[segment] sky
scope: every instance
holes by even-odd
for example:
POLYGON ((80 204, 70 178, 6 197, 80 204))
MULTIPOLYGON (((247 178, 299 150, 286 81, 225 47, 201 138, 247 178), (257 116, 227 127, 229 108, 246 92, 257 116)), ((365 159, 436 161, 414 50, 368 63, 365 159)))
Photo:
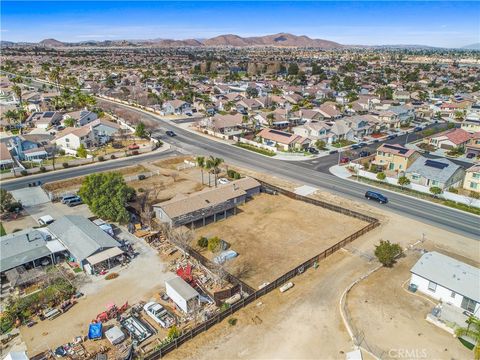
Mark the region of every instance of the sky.
POLYGON ((444 1, 417 1, 413 2, 399 1, 322 1, 318 2, 284 1, 213 1, 81 1, 9 1, 1 0, 0 36, 1 40, 36 42, 48 38, 69 42, 93 40, 145 39, 166 38, 170 39, 207 38, 223 34, 236 34, 242 36, 257 36, 284 32, 329 40, 352 45, 416 44, 447 47, 458 47, 480 42, 480 2, 444 1))

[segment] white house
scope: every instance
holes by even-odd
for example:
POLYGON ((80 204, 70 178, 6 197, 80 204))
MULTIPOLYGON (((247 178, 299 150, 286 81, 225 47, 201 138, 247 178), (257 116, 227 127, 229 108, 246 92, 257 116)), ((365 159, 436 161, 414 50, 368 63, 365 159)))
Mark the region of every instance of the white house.
POLYGON ((419 291, 445 303, 451 304, 473 314, 477 314, 480 309, 480 269, 467 264, 437 252, 428 252, 422 256, 412 268, 410 284, 416 286, 419 291))
POLYGON ((94 146, 95 142, 95 135, 91 125, 87 125, 79 128, 67 128, 59 133, 54 140, 59 147, 70 153, 74 153, 71 151, 76 151, 82 143, 86 149, 94 146))
POLYGON ((192 312, 199 304, 199 293, 192 287, 180 277, 176 276, 176 277, 165 281, 166 293, 172 300, 183 312, 188 313, 192 312))

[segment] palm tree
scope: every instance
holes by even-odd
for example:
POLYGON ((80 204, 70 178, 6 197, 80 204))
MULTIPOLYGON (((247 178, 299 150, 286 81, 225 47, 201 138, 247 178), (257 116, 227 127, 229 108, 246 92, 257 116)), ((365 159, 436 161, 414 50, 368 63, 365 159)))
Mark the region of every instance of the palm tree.
POLYGON ((220 164, 223 163, 224 160, 220 158, 215 158, 212 156, 210 156, 206 163, 206 168, 213 172, 214 174, 215 183, 215 187, 217 187, 217 179, 218 173, 220 169, 219 168, 220 164))
POLYGON ((474 340, 475 342, 473 352, 474 350, 474 360, 480 360, 480 319, 474 316, 470 316, 466 323, 469 325, 465 328, 460 328, 456 329, 455 333, 457 337, 466 336, 474 340))
POLYGON ((206 165, 205 161, 205 157, 201 156, 199 156, 195 158, 197 166, 199 166, 201 170, 202 182, 202 186, 204 183, 204 176, 203 169, 204 169, 206 165))
POLYGON ((19 99, 20 106, 22 103, 22 90, 20 86, 16 84, 14 85, 13 85, 11 89, 19 99))

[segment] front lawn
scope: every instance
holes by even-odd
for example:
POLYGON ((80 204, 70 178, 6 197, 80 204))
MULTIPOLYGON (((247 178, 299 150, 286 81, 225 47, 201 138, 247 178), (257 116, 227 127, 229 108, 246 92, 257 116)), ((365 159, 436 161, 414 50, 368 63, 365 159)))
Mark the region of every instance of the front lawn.
POLYGON ((275 156, 276 154, 275 152, 267 149, 259 148, 249 144, 243 143, 237 143, 234 145, 251 151, 252 151, 268 156, 275 156))
POLYGON ((332 146, 338 148, 339 148, 351 145, 355 143, 356 142, 344 139, 342 139, 332 143, 332 146))

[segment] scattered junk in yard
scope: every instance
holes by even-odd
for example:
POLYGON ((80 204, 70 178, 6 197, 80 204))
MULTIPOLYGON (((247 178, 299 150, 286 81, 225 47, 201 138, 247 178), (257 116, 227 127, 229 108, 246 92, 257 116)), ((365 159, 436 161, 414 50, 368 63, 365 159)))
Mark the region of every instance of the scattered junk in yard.
POLYGON ((99 323, 102 323, 107 321, 111 319, 115 319, 118 316, 124 313, 128 308, 128 301, 119 308, 114 304, 113 303, 107 305, 107 310, 97 315, 96 319, 91 322, 99 323))
POLYGON ((105 336, 113 346, 121 343, 125 339, 125 335, 122 331, 118 326, 113 326, 113 327, 106 331, 105 332, 105 336))
POLYGON ((228 298, 224 301, 227 304, 231 305, 240 300, 242 296, 240 295, 242 294, 238 293, 228 298))
POLYGON ((291 282, 289 282, 285 284, 280 287, 279 289, 281 293, 285 292, 292 288, 295 285, 291 282))
POLYGON ((213 259, 213 262, 217 264, 222 264, 229 260, 230 260, 238 256, 238 255, 235 251, 231 250, 227 250, 220 253, 220 254, 213 259))
POLYGON ((91 323, 89 326, 88 335, 88 339, 93 340, 98 340, 102 338, 103 334, 103 327, 101 322, 97 322, 99 323, 91 323))
POLYGON ((61 311, 55 308, 49 308, 43 311, 43 319, 45 319, 52 320, 61 315, 61 311))
POLYGON ((138 344, 144 341, 153 335, 154 331, 146 324, 136 317, 132 315, 122 320, 121 323, 122 327, 126 330, 134 342, 138 344))

